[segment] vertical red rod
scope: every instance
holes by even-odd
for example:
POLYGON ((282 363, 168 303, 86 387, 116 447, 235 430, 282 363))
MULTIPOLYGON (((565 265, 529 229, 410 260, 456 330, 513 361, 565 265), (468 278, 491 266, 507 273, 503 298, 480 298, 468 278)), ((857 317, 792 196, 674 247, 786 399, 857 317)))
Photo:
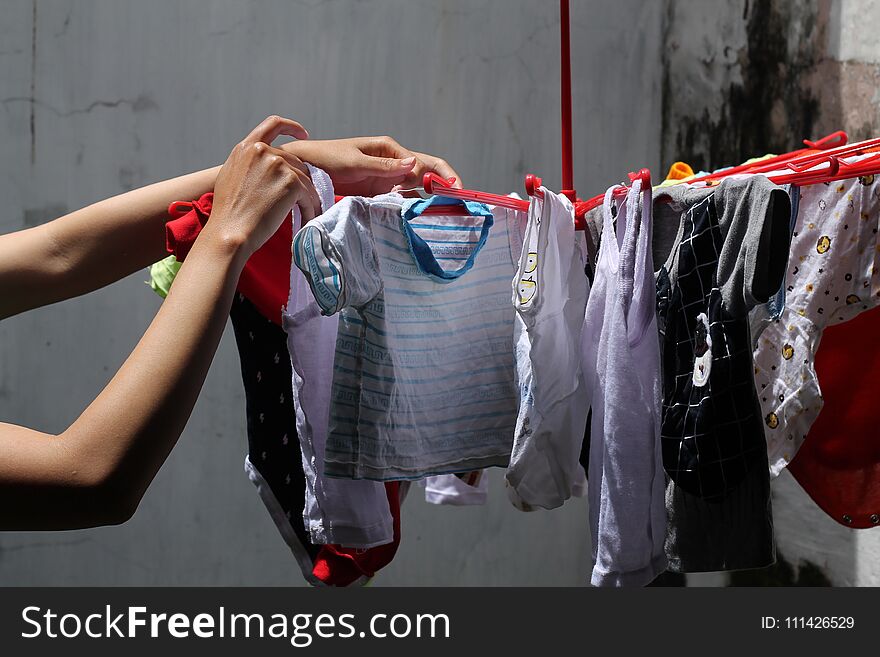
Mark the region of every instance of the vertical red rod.
POLYGON ((573 181, 572 138, 572 110, 571 87, 570 40, 569 0, 560 0, 561 90, 561 142, 562 164, 562 188, 561 192, 574 202, 576 198, 573 181))

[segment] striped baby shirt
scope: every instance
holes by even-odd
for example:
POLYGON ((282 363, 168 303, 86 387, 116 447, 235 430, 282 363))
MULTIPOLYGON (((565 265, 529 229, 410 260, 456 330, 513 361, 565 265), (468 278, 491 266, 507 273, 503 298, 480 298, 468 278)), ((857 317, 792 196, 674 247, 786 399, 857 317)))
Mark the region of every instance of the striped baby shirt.
POLYGON ((445 198, 407 199, 396 193, 369 198, 348 197, 298 231, 293 242, 294 264, 303 271, 323 314, 339 314, 325 461, 325 476, 381 480, 418 479, 426 476, 508 465, 518 406, 513 345, 514 310, 510 302, 510 284, 520 253, 525 213, 445 198), (434 203, 458 203, 468 210, 465 216, 421 214, 434 203))

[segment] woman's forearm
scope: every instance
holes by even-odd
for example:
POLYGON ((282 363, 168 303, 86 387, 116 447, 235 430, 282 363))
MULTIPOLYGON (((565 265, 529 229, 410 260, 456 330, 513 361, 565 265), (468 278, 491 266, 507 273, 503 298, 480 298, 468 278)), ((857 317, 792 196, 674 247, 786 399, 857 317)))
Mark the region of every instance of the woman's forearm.
POLYGON ((97 398, 66 431, 55 437, 18 427, 0 426, 0 460, 9 457, 0 480, 0 498, 16 503, 0 504, 0 529, 65 529, 120 522, 129 517, 183 430, 200 391, 221 336, 245 257, 239 245, 209 227, 200 235, 176 279, 171 292, 132 354, 97 398))
POLYGON ((0 237, 0 318, 83 294, 107 285, 151 264, 166 255, 164 225, 167 220, 167 208, 172 201, 194 199, 213 188, 219 166, 157 183, 104 200, 40 226, 0 237))

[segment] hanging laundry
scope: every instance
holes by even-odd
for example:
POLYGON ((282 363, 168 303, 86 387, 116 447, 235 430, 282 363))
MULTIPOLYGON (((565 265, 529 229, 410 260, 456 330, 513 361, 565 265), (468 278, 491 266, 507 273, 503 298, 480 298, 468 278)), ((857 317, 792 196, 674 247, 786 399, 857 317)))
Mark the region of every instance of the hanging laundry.
POLYGON ((589 285, 585 274, 586 248, 583 235, 575 233, 573 205, 565 196, 541 188, 544 198, 532 197, 518 270, 513 279, 513 305, 517 313, 514 333, 520 403, 510 462, 506 475, 508 495, 514 505, 523 510, 539 507, 551 509, 561 506, 571 495, 582 495, 586 488, 585 473, 578 461, 584 434, 588 407, 584 402, 584 383, 579 354, 589 285))
MULTIPOLYGON (((328 519, 327 509, 320 515, 314 494, 315 470, 308 467, 299 448, 296 426, 295 398, 292 389, 293 375, 284 332, 266 317, 266 299, 273 298, 283 286, 273 284, 260 307, 238 293, 230 313, 239 349, 248 408, 249 455, 246 459, 245 468, 285 540, 297 559, 307 581, 314 585, 344 586, 364 583, 392 559, 399 544, 399 506, 408 489, 390 483, 378 489, 382 499, 369 506, 374 515, 379 508, 383 538, 365 540, 351 529, 358 521, 343 523, 342 538, 352 539, 347 548, 336 544, 318 545, 318 540, 329 543, 322 521, 328 519), (305 527, 299 520, 298 506, 304 507, 305 527), (368 543, 378 546, 366 549, 368 543)), ((186 215, 172 214, 176 237, 174 244, 183 258, 210 215, 212 199, 209 194, 188 205, 193 208, 186 215)), ((261 273, 250 281, 291 278, 291 259, 289 245, 284 258, 278 248, 266 250, 257 266, 261 273)), ((165 298, 182 263, 172 255, 150 268, 152 289, 165 298)), ((329 177, 322 171, 310 166, 310 174, 317 181, 325 208, 334 202, 329 177)), ((309 348, 320 354, 320 345, 328 340, 315 323, 298 314, 297 319, 315 341, 309 348)), ((370 513, 359 515, 358 501, 341 509, 345 518, 363 519, 363 526, 370 524, 370 513)), ((334 481, 329 488, 347 483, 357 487, 359 482, 334 481)), ((328 339, 335 343, 335 329, 328 339)), ((309 299, 311 294, 301 294, 298 298, 309 299)), ((376 535, 375 525, 367 530, 376 535)), ((292 239, 292 230, 288 230, 288 240, 292 239)))
MULTIPOLYGON (((385 489, 380 486, 325 479, 321 471, 323 462, 323 442, 326 438, 326 417, 329 407, 329 380, 332 375, 333 352, 336 339, 336 319, 322 317, 316 307, 301 272, 291 264, 290 246, 282 250, 273 246, 261 249, 261 257, 249 262, 250 270, 245 287, 258 287, 263 304, 254 304, 263 315, 272 319, 266 299, 275 299, 281 289, 289 290, 282 319, 288 336, 288 351, 297 373, 293 381, 298 434, 302 449, 302 462, 307 484, 304 513, 312 544, 335 543, 358 549, 365 549, 389 543, 393 536, 393 526, 385 489), (305 405, 300 400, 303 380, 309 381, 305 405), (262 281, 272 281, 272 286, 264 287, 262 281), (281 285, 278 280, 290 281, 281 285)), ((168 225, 167 234, 170 249, 175 249, 183 259, 211 214, 212 195, 206 194, 198 201, 188 204, 192 209, 183 216, 177 214, 168 225)), ((165 298, 181 263, 172 255, 151 267, 151 287, 165 298)), ((327 173, 307 163, 310 176, 321 198, 323 209, 328 209, 335 201, 331 182, 327 173)), ((292 221, 301 222, 299 211, 296 207, 292 221)), ((288 240, 292 240, 292 229, 287 229, 288 240)))
POLYGON ((394 520, 392 543, 367 550, 331 545, 317 546, 312 544, 303 520, 306 488, 299 445, 296 434, 296 418, 291 387, 292 373, 290 361, 284 357, 286 349, 286 335, 280 327, 266 319, 248 299, 237 294, 230 314, 240 358, 246 400, 248 447, 245 468, 281 535, 296 558, 306 580, 314 585, 346 586, 352 584, 362 584, 393 559, 400 541, 399 522, 401 492, 396 485, 387 489, 388 505, 394 520))
MULTIPOLYGON (((278 327, 270 324, 240 292, 234 300, 230 314, 239 344, 242 370, 248 407, 248 428, 249 454, 245 459, 245 470, 263 500, 298 564, 306 581, 313 585, 323 585, 313 573, 314 565, 321 548, 311 542, 304 526, 299 520, 298 510, 304 503, 305 481, 297 443, 277 427, 285 422, 285 408, 292 403, 292 395, 286 393, 289 368, 282 342, 283 334, 278 327), (253 388, 254 381, 267 390, 278 391, 277 396, 270 392, 262 395, 253 388), (261 463, 266 476, 249 460, 251 453, 261 463), (274 397, 275 403, 269 402, 269 397, 274 397)), ((182 264, 172 255, 150 267, 150 287, 164 299, 167 295, 182 264)))
POLYGON ((754 380, 748 313, 757 304, 766 302, 782 283, 789 246, 790 200, 785 191, 761 176, 723 179, 716 187, 677 185, 661 189, 655 208, 657 223, 674 222, 680 227, 669 257, 657 274, 657 296, 663 351, 663 406, 662 439, 664 466, 670 479, 666 493, 669 528, 666 548, 671 571, 692 572, 764 567, 775 562, 766 444, 754 380))
POLYGON ((293 392, 296 411, 297 433, 301 447, 301 453, 307 488, 305 509, 304 513, 312 542, 317 544, 335 543, 358 548, 369 548, 392 541, 392 520, 382 483, 328 478, 323 474, 323 459, 330 405, 330 392, 338 317, 324 317, 311 307, 299 308, 294 300, 310 293, 307 289, 296 291, 283 317, 284 327, 287 334, 289 357, 293 366, 293 392))
MULTIPOLYGON (((306 490, 304 516, 312 542, 317 544, 336 543, 347 547, 366 549, 389 543, 393 540, 393 524, 384 485, 380 482, 328 478, 324 476, 324 456, 331 403, 331 388, 338 327, 338 315, 324 316, 315 301, 305 277, 289 258, 289 299, 282 314, 282 324, 287 335, 287 345, 293 373, 292 383, 297 429, 306 479, 306 490)), ((332 184, 328 174, 308 164, 311 179, 321 199, 323 211, 327 211, 335 202, 332 184)), ((301 228, 301 215, 297 206, 293 215, 294 227, 301 228)))
POLYGON ((488 499, 489 479, 488 471, 478 470, 473 472, 431 476, 423 480, 425 484, 425 500, 429 503, 437 505, 462 506, 469 506, 484 505, 488 499))
POLYGON ((298 445, 295 439, 294 411, 289 381, 290 363, 285 357, 285 335, 281 329, 264 318, 240 292, 234 299, 230 315, 239 353, 246 402, 248 454, 245 459, 245 469, 283 538, 300 566, 304 578, 313 585, 323 584, 312 573, 320 547, 312 544, 302 520, 305 490, 305 482, 298 445))
POLYGON ((863 177, 801 187, 796 221, 792 236, 791 253, 780 297, 767 311, 752 318, 755 372, 767 440, 771 474, 775 476, 790 463, 801 446, 823 405, 822 396, 814 365, 815 354, 826 327, 847 321, 880 303, 880 237, 880 179, 863 177))
POLYGON ((613 187, 607 191, 604 201, 601 238, 594 282, 586 308, 582 340, 583 371, 586 379, 586 399, 593 407, 588 479, 593 568, 591 581, 594 586, 639 586, 648 584, 667 567, 664 546, 666 519, 663 495, 664 479, 660 447, 660 359, 655 310, 655 291, 651 251, 651 189, 642 190, 642 181, 636 180, 622 205, 613 198, 613 187))
MULTIPOLYGON (((759 337, 769 323, 777 321, 782 314, 785 307, 786 297, 786 284, 784 280, 779 289, 766 304, 760 304, 753 308, 749 316, 750 330, 754 347, 759 337)), ((789 227, 790 235, 794 233, 799 209, 800 189, 797 185, 790 184, 783 187, 789 195, 791 207, 791 217, 789 227)), ((768 444, 768 454, 772 479, 778 472, 774 473, 774 459, 771 453, 773 448, 768 444)), ((756 358, 756 374, 758 373, 757 362, 756 358)))
POLYGON ((507 224, 515 220, 515 211, 470 202, 463 204, 469 216, 421 216, 422 210, 445 199, 408 200, 395 193, 372 198, 348 197, 299 231, 294 240, 294 263, 307 274, 312 291, 324 314, 340 313, 330 424, 325 456, 325 471, 328 476, 385 480, 406 479, 508 465, 518 398, 515 387, 512 339, 514 313, 509 300, 509 283, 514 271, 514 238, 507 224))
POLYGON ((808 437, 788 467, 790 472, 820 508, 840 524, 852 528, 871 528, 880 526, 880 434, 877 429, 880 418, 877 401, 880 394, 880 350, 873 347, 880 332, 880 309, 876 307, 845 323, 828 326, 823 332, 821 344, 815 356, 815 368, 824 401, 821 411, 809 430, 808 437))
MULTIPOLYGON (((603 206, 600 205, 584 213, 584 232, 587 251, 587 259, 584 270, 590 287, 594 284, 595 270, 598 257, 598 252, 603 221, 603 206)), ((591 440, 592 413, 588 407, 587 419, 578 460, 585 473, 589 473, 589 459, 591 440)))
POLYGON ((587 261, 585 264, 585 270, 590 286, 593 283, 595 268, 598 256, 598 250, 600 239, 601 228, 603 221, 602 213, 603 211, 601 204, 585 213, 583 218, 584 224, 584 232, 587 249, 587 261))

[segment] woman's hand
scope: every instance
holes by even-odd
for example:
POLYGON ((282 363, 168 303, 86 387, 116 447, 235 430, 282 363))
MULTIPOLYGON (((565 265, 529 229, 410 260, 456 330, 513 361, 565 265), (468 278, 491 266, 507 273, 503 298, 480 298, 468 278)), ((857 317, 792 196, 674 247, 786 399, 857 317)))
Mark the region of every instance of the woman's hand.
POLYGON ((321 203, 304 163, 290 151, 270 146, 280 134, 307 140, 309 134, 299 123, 279 116, 269 116, 234 148, 217 176, 212 213, 205 231, 249 256, 274 234, 292 207, 298 205, 306 222, 321 213, 321 203))
POLYGON ((283 145, 281 149, 326 171, 332 179, 336 194, 370 196, 390 192, 395 188, 413 188, 421 186, 423 174, 432 171, 447 179, 455 178, 454 186, 461 187, 460 177, 448 163, 434 156, 405 149, 390 137, 357 137, 347 139, 300 141, 283 145))

